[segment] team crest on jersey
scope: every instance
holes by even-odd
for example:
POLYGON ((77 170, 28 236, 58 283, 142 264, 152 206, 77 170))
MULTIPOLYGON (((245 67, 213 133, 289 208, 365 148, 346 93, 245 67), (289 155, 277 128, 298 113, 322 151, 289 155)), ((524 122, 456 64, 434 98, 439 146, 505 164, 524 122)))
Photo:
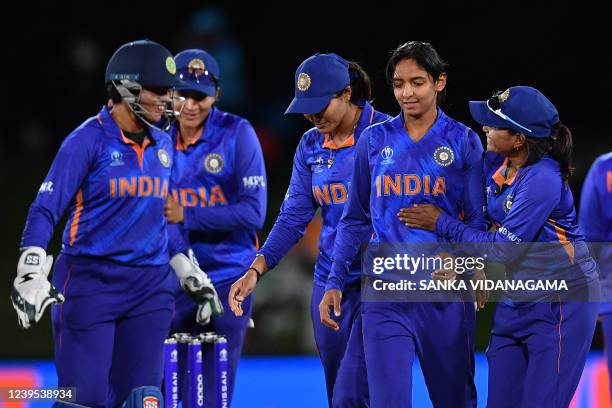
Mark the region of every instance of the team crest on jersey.
POLYGON ((394 163, 393 157, 394 153, 393 149, 389 146, 386 146, 386 147, 382 149, 381 154, 382 159, 381 164, 385 165, 394 163))
POLYGON ((512 207, 513 201, 513 195, 511 194, 509 194, 505 197, 503 205, 503 209, 505 213, 508 213, 512 207))
POLYGON ((148 396, 144 398, 143 399, 142 404, 143 408, 159 408, 159 401, 157 397, 152 396, 148 396))
POLYGON ((446 167, 452 164, 454 160, 454 153, 452 149, 446 146, 442 146, 437 148, 434 152, 433 157, 437 164, 441 166, 445 166, 446 167))
POLYGON ((204 165, 207 171, 214 174, 218 173, 222 170, 224 163, 223 157, 216 153, 209 153, 204 160, 204 165))
POLYGON ((297 86, 299 90, 303 92, 308 90, 310 87, 312 82, 310 76, 306 73, 303 72, 299 74, 297 82, 297 86))
POLYGON ((110 166, 119 166, 124 165, 124 163, 122 159, 122 153, 116 150, 111 153, 111 162, 110 166))
POLYGON ((169 168, 170 166, 170 159, 168 154, 164 149, 160 149, 158 152, 158 158, 161 163, 164 167, 169 168))

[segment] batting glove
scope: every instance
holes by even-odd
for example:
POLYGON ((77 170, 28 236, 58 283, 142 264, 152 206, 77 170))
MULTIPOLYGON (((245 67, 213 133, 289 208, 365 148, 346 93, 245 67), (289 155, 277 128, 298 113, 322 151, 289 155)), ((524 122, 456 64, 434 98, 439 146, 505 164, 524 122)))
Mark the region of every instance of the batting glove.
POLYGON ((17 270, 17 276, 14 281, 12 291, 10 296, 13 306, 17 313, 19 325, 24 329, 28 329, 33 324, 39 321, 43 314, 46 307, 54 303, 62 303, 65 299, 48 280, 48 276, 52 266, 53 260, 53 255, 47 255, 44 249, 39 247, 29 247, 24 249, 19 260, 17 270))

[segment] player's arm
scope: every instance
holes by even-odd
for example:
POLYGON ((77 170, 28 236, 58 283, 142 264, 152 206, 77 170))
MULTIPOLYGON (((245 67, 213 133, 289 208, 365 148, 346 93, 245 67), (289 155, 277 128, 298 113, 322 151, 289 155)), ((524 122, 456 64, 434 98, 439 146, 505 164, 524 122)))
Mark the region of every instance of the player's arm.
POLYGON ((517 189, 512 206, 502 224, 496 231, 486 232, 475 229, 441 212, 435 224, 435 230, 437 234, 444 236, 457 243, 477 243, 483 253, 487 253, 489 260, 504 263, 512 262, 524 252, 526 246, 516 244, 532 242, 559 202, 561 193, 562 181, 558 173, 530 171, 521 181, 521 185, 517 189))
POLYGON ((597 182, 597 178, 599 174, 600 159, 598 159, 592 165, 584 181, 581 193, 579 217, 579 224, 588 242, 602 242, 606 241, 606 223, 602 222, 604 218, 600 200, 601 194, 600 187, 597 182))
POLYGON ((238 124, 235 156, 236 170, 235 174, 238 185, 238 198, 236 203, 222 206, 204 207, 183 207, 184 219, 183 224, 186 229, 192 231, 232 231, 238 229, 262 229, 265 220, 267 197, 267 184, 264 160, 260 144, 253 127, 245 120, 238 124))
POLYGON ((304 234, 307 226, 314 216, 317 206, 312 195, 312 176, 306 161, 306 155, 305 146, 307 139, 303 138, 298 147, 294 156, 292 173, 290 183, 279 213, 275 223, 262 248, 258 251, 258 255, 245 275, 232 285, 229 295, 229 303, 232 310, 238 316, 242 314, 241 303, 254 289, 257 282, 263 273, 277 265, 280 261, 299 240, 304 234))
POLYGON ((464 219, 465 224, 475 229, 485 231, 487 230, 487 221, 485 213, 486 204, 485 190, 483 180, 483 148, 477 134, 469 128, 465 144, 465 155, 464 159, 465 181, 464 197, 463 201, 464 219))
POLYGON ((337 322, 329 317, 330 309, 334 310, 335 317, 341 315, 341 298, 345 279, 349 272, 350 266, 359 254, 362 243, 368 242, 372 231, 370 208, 371 177, 369 164, 368 137, 367 129, 362 134, 357 144, 352 177, 347 201, 344 208, 343 213, 337 228, 332 267, 325 288, 325 293, 319 305, 319 310, 321 322, 333 330, 340 330, 337 322))
POLYGON ((44 180, 34 201, 30 207, 20 246, 22 253, 19 260, 11 298, 14 307, 17 312, 20 326, 26 328, 39 321, 46 307, 50 304, 63 301, 63 296, 48 282, 48 276, 52 266, 53 257, 45 252, 55 228, 69 204, 75 205, 77 193, 83 196, 79 189, 89 170, 94 153, 91 140, 82 134, 72 134, 65 139, 56 156, 47 175, 44 180))

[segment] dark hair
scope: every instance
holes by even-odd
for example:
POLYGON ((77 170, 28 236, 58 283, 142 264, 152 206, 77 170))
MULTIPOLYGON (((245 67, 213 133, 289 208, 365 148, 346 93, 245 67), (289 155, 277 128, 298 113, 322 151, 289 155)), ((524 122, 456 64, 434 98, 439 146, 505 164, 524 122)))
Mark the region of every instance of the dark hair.
MULTIPOLYGON (((528 154, 526 165, 530 165, 537 162, 547 153, 559 163, 562 177, 565 182, 573 174, 574 168, 572 165, 573 145, 573 138, 570 129, 566 126, 559 122, 553 128, 553 134, 547 138, 534 138, 526 136, 526 146, 528 154)), ((509 134, 516 134, 520 132, 509 129, 509 134)))
POLYGON ((349 61, 349 72, 351 91, 352 89, 351 98, 351 102, 356 105, 362 106, 367 102, 371 102, 371 98, 372 90, 370 77, 358 63, 353 61, 349 61))
MULTIPOLYGON (((392 85, 396 65, 404 59, 412 59, 430 75, 435 83, 446 70, 448 64, 442 60, 438 53, 430 43, 418 41, 409 41, 397 47, 392 53, 386 65, 386 77, 389 85, 392 85)), ((437 94, 437 101, 438 105, 444 102, 446 94, 446 88, 437 94)))

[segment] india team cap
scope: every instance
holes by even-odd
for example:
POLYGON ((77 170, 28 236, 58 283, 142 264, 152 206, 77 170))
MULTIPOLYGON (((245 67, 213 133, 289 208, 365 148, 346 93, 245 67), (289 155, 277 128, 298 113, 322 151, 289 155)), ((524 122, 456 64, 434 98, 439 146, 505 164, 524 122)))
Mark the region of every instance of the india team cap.
POLYGON ((216 93, 220 78, 220 70, 216 59, 209 53, 200 49, 188 49, 178 53, 175 57, 179 77, 185 84, 177 87, 177 90, 183 90, 196 91, 213 97, 216 93))
POLYGON ((121 80, 128 80, 137 82, 144 87, 148 86, 152 87, 169 88, 174 87, 181 84, 176 75, 176 65, 171 53, 163 46, 153 41, 145 39, 124 44, 115 52, 108 62, 105 75, 105 83, 121 80))
POLYGON ((552 102, 536 89, 528 86, 514 86, 502 92, 498 92, 486 101, 470 101, 469 106, 472 117, 480 124, 500 128, 510 128, 527 136, 538 138, 547 138, 553 134, 559 122, 559 114, 552 102))
POLYGON ((350 79, 348 69, 349 65, 347 61, 337 55, 332 53, 326 54, 318 54, 318 53, 303 61, 295 73, 295 96, 285 113, 315 114, 321 112, 328 104, 334 95, 346 88, 350 83, 350 79))

